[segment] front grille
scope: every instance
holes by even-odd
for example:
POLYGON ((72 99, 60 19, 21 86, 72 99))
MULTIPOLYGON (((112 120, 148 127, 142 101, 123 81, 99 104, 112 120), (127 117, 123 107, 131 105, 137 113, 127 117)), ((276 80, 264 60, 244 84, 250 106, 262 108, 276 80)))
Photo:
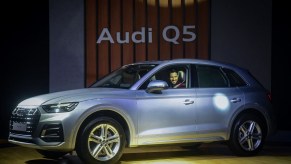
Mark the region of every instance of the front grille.
POLYGON ((39 110, 36 108, 25 108, 17 107, 12 113, 12 115, 10 121, 10 134, 17 135, 23 135, 32 137, 33 134, 36 128, 39 121, 41 115, 39 110))

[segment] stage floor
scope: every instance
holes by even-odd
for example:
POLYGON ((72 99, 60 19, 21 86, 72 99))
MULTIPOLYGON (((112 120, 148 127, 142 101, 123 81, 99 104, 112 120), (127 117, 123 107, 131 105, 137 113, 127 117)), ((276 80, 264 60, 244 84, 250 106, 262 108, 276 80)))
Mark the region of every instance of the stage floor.
MULTIPOLYGON (((267 143, 264 148, 262 152, 258 155, 253 157, 238 157, 232 154, 228 148, 225 144, 217 143, 212 143, 210 144, 202 144, 199 148, 195 149, 186 149, 176 146, 151 147, 135 148, 126 149, 120 161, 121 164, 207 164, 230 164, 234 163, 255 164, 263 163, 266 164, 291 164, 291 145, 284 143, 267 143)), ((33 149, 27 148, 11 145, 3 147, 0 147, 0 164, 61 164, 82 164, 82 161, 78 157, 75 152, 65 155, 64 157, 57 160, 53 160, 44 158, 33 149)))

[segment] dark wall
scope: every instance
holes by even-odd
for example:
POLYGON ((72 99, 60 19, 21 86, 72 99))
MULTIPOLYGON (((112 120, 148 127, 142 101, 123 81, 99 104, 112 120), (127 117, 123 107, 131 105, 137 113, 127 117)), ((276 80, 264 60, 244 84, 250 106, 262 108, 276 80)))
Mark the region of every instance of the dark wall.
POLYGON ((6 138, 8 135, 8 127, 9 117, 11 112, 19 102, 26 98, 40 94, 47 93, 49 90, 49 73, 48 69, 49 61, 49 41, 48 24, 49 20, 48 13, 48 0, 43 0, 39 1, 33 1, 1 2, 1 47, 0 51, 1 55, 1 87, 0 130, 1 128, 0 138, 6 138))
POLYGON ((211 59, 232 63, 247 69, 261 82, 263 86, 269 90, 271 90, 271 51, 272 43, 271 39, 272 33, 272 0, 254 0, 249 3, 245 1, 223 0, 216 1, 214 0, 211 3, 211 59))
POLYGON ((278 116, 279 129, 286 130, 291 130, 291 122, 290 118, 291 114, 291 100, 290 102, 291 80, 290 76, 291 74, 291 62, 290 58, 291 54, 291 32, 290 17, 291 13, 289 5, 285 2, 273 1, 273 15, 272 38, 272 99, 274 107, 278 116))
POLYGON ((85 23, 84 0, 49 0, 49 21, 55 23, 49 23, 49 61, 49 70, 50 74, 49 79, 49 91, 52 92, 79 88, 83 88, 85 80, 84 74, 85 70, 85 55, 85 23))

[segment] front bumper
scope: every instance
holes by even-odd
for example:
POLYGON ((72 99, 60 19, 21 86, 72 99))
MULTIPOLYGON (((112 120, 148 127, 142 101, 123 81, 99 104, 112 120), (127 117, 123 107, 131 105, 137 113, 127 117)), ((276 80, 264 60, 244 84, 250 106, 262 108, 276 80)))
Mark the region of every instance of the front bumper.
POLYGON ((66 118, 73 113, 57 113, 59 114, 46 113, 39 107, 17 107, 13 112, 11 117, 10 124, 10 130, 8 140, 11 143, 27 147, 38 149, 42 149, 60 151, 72 151, 74 148, 74 144, 72 144, 72 137, 73 129, 72 125, 74 125, 71 121, 75 122, 74 117, 70 117, 70 120, 66 118))

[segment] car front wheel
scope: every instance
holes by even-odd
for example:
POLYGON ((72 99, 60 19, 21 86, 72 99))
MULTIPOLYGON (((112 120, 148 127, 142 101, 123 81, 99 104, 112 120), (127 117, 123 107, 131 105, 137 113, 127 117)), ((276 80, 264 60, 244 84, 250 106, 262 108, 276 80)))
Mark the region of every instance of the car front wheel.
POLYGON ((76 150, 77 153, 80 158, 87 163, 116 163, 120 158, 122 154, 123 150, 125 146, 125 135, 123 129, 119 123, 113 119, 108 117, 100 117, 89 122, 81 131, 78 138, 76 150))
POLYGON ((253 115, 247 114, 240 116, 237 120, 236 120, 231 132, 229 143, 229 148, 236 154, 240 156, 250 156, 255 155, 262 150, 264 144, 265 136, 265 129, 263 125, 263 121, 261 120, 257 117, 253 115))

